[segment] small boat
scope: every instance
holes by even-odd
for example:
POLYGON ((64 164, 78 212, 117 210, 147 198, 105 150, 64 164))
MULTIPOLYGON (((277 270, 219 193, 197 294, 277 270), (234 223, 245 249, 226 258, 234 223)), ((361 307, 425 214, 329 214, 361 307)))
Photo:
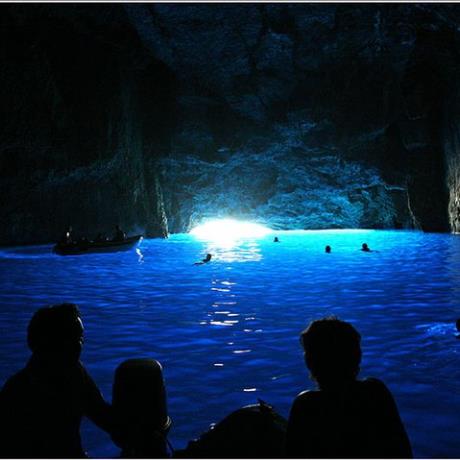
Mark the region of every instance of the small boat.
POLYGON ((142 238, 142 235, 137 235, 135 236, 127 237, 126 239, 117 241, 110 240, 104 241, 80 241, 69 244, 58 243, 53 248, 53 252, 59 255, 79 255, 95 253, 105 253, 125 251, 132 249, 142 238))

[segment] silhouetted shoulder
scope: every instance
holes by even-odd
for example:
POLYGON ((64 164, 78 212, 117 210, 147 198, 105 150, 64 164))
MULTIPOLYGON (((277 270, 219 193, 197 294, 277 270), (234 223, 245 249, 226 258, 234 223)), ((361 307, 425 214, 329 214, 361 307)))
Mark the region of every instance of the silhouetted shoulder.
POLYGON ((367 403, 371 408, 372 414, 369 419, 375 426, 375 439, 381 438, 384 442, 380 452, 383 457, 390 458, 413 458, 410 442, 399 414, 398 408, 391 392, 383 382, 375 378, 368 378, 359 382, 367 397, 365 398, 367 403))
POLYGON ((369 395, 371 397, 380 397, 382 398, 387 397, 391 397, 391 394, 385 384, 380 380, 376 378, 365 378, 367 379, 357 381, 356 384, 359 391, 369 395))
POLYGON ((365 397, 372 401, 374 405, 378 403, 384 407, 387 406, 388 410, 397 410, 395 402, 393 397, 390 391, 387 387, 381 380, 374 378, 367 378, 357 382, 358 387, 361 394, 365 397))
POLYGON ((357 382, 359 383, 367 388, 371 389, 375 389, 377 391, 388 391, 388 390, 385 384, 380 380, 376 378, 371 377, 361 380, 357 382))
POLYGON ((288 422, 287 441, 287 452, 289 457, 298 458, 411 458, 412 454, 408 438, 400 418, 394 399, 384 383, 377 379, 364 379, 366 380, 352 382, 348 385, 336 389, 302 392, 296 398, 292 406, 288 422))
POLYGON ((296 401, 303 402, 307 402, 312 400, 316 400, 320 392, 315 390, 305 390, 303 391, 297 395, 296 400, 296 401))
POLYGON ((289 416, 286 438, 286 448, 287 456, 291 458, 320 458, 325 456, 318 447, 323 443, 319 439, 317 430, 318 418, 318 414, 321 413, 321 402, 322 396, 320 391, 310 391, 302 391, 295 399, 292 405, 289 416), (319 442, 314 441, 319 440, 319 442))
POLYGON ((291 410, 291 416, 292 412, 303 411, 307 408, 310 410, 314 407, 320 405, 321 397, 321 392, 313 390, 305 390, 298 394, 293 403, 291 410))
POLYGON ((2 407, 5 408, 13 405, 13 402, 15 402, 14 397, 17 395, 23 398, 23 394, 24 395, 28 396, 29 387, 31 386, 32 382, 29 374, 26 369, 22 369, 7 380, 4 385, 0 392, 0 399, 2 403, 2 407))

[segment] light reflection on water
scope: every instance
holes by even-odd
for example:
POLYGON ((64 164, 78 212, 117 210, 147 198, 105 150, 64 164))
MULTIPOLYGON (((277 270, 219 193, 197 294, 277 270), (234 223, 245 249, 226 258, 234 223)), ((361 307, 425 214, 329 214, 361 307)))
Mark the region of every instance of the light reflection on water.
MULTIPOLYGON (((33 311, 44 304, 71 301, 79 303, 86 329, 86 339, 83 360, 105 395, 110 398, 114 368, 124 359, 141 356, 152 356, 163 362, 168 392, 170 414, 175 422, 170 439, 178 447, 236 408, 261 398, 274 405, 286 417, 291 403, 298 391, 312 386, 304 366, 297 335, 311 319, 332 314, 352 322, 362 334, 364 348, 362 375, 379 377, 386 382, 394 394, 413 443, 416 457, 460 457, 459 436, 460 391, 459 340, 455 339, 454 321, 460 314, 460 240, 458 236, 382 231, 277 232, 281 242, 274 244, 272 234, 258 240, 233 241, 229 244, 201 241, 187 235, 176 235, 167 240, 144 240, 138 250, 127 253, 62 258, 51 254, 49 246, 11 248, 0 251, 0 323, 3 332, 0 338, 0 383, 22 366, 28 355, 25 343, 26 326, 33 311), (364 241, 380 252, 366 254, 358 250, 364 241), (194 266, 207 253, 213 253, 213 260, 206 265, 194 266), (324 254, 325 244, 332 245, 332 254, 324 254)), ((117 452, 108 438, 89 424, 85 424, 84 439, 90 454, 116 456, 117 452)))

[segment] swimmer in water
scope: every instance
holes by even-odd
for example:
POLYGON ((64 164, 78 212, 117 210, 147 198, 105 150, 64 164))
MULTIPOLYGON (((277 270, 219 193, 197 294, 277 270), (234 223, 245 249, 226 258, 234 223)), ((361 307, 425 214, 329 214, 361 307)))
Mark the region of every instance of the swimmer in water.
POLYGON ((371 250, 368 246, 367 243, 363 243, 362 246, 361 251, 367 252, 371 252, 371 250))
POLYGON ((202 259, 202 261, 194 263, 194 265, 200 265, 205 264, 211 261, 212 257, 212 256, 213 255, 208 253, 204 259, 202 259))
POLYGON ((274 242, 280 242, 279 238, 277 237, 275 237, 273 241, 274 242))
POLYGON ((456 338, 459 339, 460 339, 460 318, 456 320, 456 328, 459 333, 459 334, 456 335, 456 338))
POLYGON ((331 254, 331 246, 327 245, 325 248, 325 252, 329 254, 330 252, 331 254))

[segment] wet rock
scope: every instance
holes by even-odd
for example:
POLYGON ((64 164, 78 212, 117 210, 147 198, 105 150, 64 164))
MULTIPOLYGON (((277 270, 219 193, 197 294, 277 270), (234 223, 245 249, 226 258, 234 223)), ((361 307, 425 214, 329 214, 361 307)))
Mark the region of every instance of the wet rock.
POLYGON ((188 230, 208 219, 231 217, 259 222, 275 229, 376 228, 394 228, 396 221, 409 225, 409 216, 401 211, 400 202, 406 198, 406 190, 402 187, 390 187, 382 178, 376 168, 365 167, 356 161, 344 160, 340 152, 326 149, 310 148, 303 144, 299 132, 310 131, 312 124, 305 123, 303 128, 289 129, 285 126, 278 126, 277 134, 278 142, 259 141, 258 146, 232 152, 224 151, 221 161, 207 161, 190 156, 162 160, 162 179, 166 200, 166 208, 170 217, 169 224, 172 231, 188 230))

